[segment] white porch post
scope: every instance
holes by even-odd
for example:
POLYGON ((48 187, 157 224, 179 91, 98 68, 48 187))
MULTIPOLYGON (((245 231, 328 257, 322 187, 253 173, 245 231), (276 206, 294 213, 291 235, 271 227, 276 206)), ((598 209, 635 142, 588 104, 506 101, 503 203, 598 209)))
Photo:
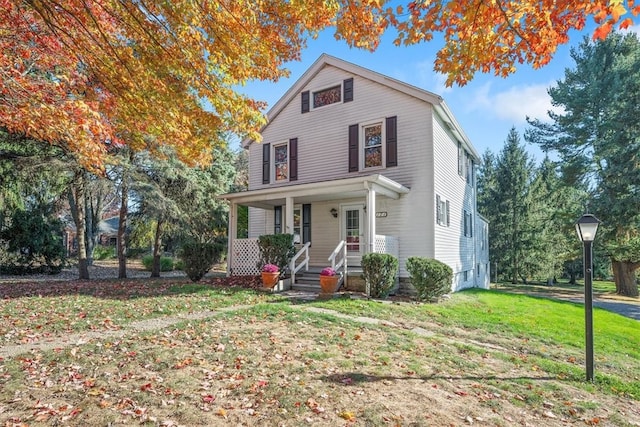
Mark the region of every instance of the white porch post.
POLYGON ((375 237, 376 233, 375 220, 376 192, 374 188, 367 182, 366 204, 367 230, 367 240, 368 248, 367 253, 371 253, 375 252, 375 237))
POLYGON ((294 212, 294 207, 293 198, 288 196, 285 203, 285 223, 283 229, 285 233, 293 234, 294 215, 293 210, 294 212))
POLYGON ((234 242, 237 236, 237 204, 233 200, 230 204, 229 216, 228 235, 227 265, 227 277, 231 276, 232 270, 233 256, 233 252, 232 250, 234 242))

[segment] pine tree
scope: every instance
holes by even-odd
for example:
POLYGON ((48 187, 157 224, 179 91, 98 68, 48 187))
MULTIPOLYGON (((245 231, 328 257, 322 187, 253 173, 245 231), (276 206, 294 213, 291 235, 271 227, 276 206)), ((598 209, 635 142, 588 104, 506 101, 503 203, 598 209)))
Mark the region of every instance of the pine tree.
POLYGON ((617 293, 629 296, 638 296, 638 289, 634 272, 640 265, 640 212, 635 207, 640 204, 640 121, 633 119, 640 116, 640 42, 634 32, 626 35, 613 34, 603 41, 593 43, 586 39, 578 48, 572 50, 571 55, 576 64, 575 69, 566 69, 564 79, 549 91, 553 104, 562 107, 562 113, 548 112, 551 123, 534 120, 529 120, 533 128, 527 132, 527 139, 539 144, 545 150, 555 151, 563 161, 563 178, 570 186, 588 185, 590 195, 582 201, 603 221, 597 237, 611 258, 617 293))

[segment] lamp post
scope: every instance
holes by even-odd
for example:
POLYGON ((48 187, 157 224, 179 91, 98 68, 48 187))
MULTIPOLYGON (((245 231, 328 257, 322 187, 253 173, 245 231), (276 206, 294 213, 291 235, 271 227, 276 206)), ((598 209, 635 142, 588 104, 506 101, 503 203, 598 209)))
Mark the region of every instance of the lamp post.
POLYGON ((585 292, 584 300, 585 312, 586 368, 586 380, 592 382, 594 378, 593 329, 593 302, 592 281, 593 277, 592 264, 592 245, 600 222, 593 214, 585 214, 576 222, 576 229, 578 236, 583 243, 583 258, 584 270, 585 292))

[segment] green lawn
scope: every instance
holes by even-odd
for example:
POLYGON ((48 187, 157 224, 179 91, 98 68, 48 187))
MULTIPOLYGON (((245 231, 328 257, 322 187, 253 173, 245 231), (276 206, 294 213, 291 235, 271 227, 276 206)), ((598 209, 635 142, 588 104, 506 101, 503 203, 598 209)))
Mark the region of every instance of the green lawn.
POLYGON ((640 424, 640 322, 601 310, 594 309, 596 383, 584 382, 584 311, 582 305, 499 291, 471 290, 457 293, 439 304, 393 303, 350 298, 298 302, 248 289, 224 287, 214 280, 197 285, 184 281, 79 282, 21 285, 0 285, 0 337, 5 351, 13 346, 55 342, 51 350, 36 349, 0 359, 0 425, 242 425, 326 426, 345 425, 379 426, 396 425, 595 425, 630 426, 640 424), (142 321, 159 324, 143 330, 129 329, 142 321), (204 319, 180 317, 206 311, 204 319), (224 312, 221 307, 244 306, 224 312))

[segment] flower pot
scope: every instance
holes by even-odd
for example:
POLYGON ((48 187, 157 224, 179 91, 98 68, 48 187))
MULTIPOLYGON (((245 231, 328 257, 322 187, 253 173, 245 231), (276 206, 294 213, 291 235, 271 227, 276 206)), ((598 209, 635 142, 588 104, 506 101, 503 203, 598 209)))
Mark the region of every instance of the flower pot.
POLYGON ((330 276, 326 276, 320 275, 320 284, 322 291, 322 293, 329 294, 333 293, 337 290, 337 286, 339 277, 338 275, 330 276))
POLYGON ((261 272, 262 282, 264 287, 269 288, 273 288, 278 282, 280 274, 279 272, 261 272))

